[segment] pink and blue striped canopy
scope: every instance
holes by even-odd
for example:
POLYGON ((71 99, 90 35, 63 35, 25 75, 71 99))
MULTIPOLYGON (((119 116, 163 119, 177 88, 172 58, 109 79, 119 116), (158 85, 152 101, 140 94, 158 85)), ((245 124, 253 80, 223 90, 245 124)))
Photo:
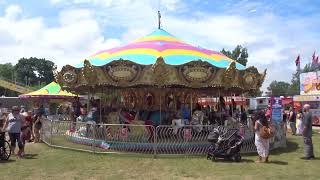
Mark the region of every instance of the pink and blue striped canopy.
MULTIPOLYGON (((119 60, 120 58, 125 60, 129 60, 139 64, 147 65, 155 63, 158 57, 162 56, 166 63, 172 65, 180 65, 191 61, 198 60, 206 61, 214 66, 221 68, 225 68, 229 66, 230 63, 234 61, 223 54, 222 53, 213 51, 190 45, 176 38, 164 30, 162 29, 157 29, 157 30, 146 36, 134 42, 124 46, 101 51, 89 57, 88 59, 92 65, 98 66, 102 66, 114 60, 119 60)), ((240 70, 244 69, 246 67, 236 62, 236 68, 240 70)), ((80 64, 81 65, 75 67, 81 67, 84 65, 80 64)))

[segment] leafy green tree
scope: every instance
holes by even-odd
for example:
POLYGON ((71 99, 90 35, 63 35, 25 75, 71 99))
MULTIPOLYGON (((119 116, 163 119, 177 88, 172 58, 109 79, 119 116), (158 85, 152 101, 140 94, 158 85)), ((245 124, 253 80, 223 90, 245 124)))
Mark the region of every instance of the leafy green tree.
POLYGON ((54 63, 48 60, 44 59, 40 59, 33 57, 29 57, 31 58, 21 58, 15 66, 15 68, 17 75, 18 80, 22 82, 27 82, 30 86, 35 85, 40 83, 38 82, 42 82, 48 83, 52 82, 54 80, 54 76, 52 71, 54 67, 54 63))
POLYGON ((261 97, 263 93, 264 92, 259 89, 256 90, 252 90, 245 94, 246 97, 261 97))
POLYGON ((270 96, 287 96, 289 95, 288 90, 290 86, 290 84, 286 82, 282 81, 272 81, 268 88, 266 89, 268 90, 267 95, 270 96))
POLYGON ((242 45, 237 45, 235 49, 232 52, 224 49, 221 50, 221 54, 222 53, 228 57, 232 59, 237 61, 239 63, 245 66, 247 65, 248 59, 248 55, 247 48, 240 46, 242 45))
POLYGON ((0 77, 11 80, 12 79, 14 78, 14 67, 11 63, 8 63, 4 64, 0 64, 0 77))
MULTIPOLYGON (((14 67, 11 63, 8 63, 4 64, 0 64, 0 78, 2 78, 6 80, 14 80, 15 77, 14 76, 15 72, 14 74, 14 67)), ((0 87, 0 96, 4 95, 7 96, 17 96, 17 93, 10 90, 8 90, 4 88, 0 87)))
POLYGON ((290 86, 288 90, 288 95, 290 96, 299 95, 300 93, 300 89, 299 84, 300 86, 300 81, 299 74, 300 74, 297 70, 297 72, 293 74, 290 86))

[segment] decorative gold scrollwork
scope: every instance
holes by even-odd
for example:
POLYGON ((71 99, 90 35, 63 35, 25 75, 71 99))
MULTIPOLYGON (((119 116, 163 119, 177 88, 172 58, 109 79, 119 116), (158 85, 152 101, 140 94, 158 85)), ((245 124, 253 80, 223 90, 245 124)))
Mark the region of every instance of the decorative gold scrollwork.
POLYGON ((168 74, 169 72, 167 68, 166 69, 167 65, 165 63, 163 58, 161 57, 159 57, 156 62, 156 63, 152 65, 151 69, 154 74, 155 82, 159 85, 161 86, 164 85, 165 82, 168 74))
POLYGON ((82 74, 86 80, 87 80, 88 84, 96 84, 97 78, 97 74, 95 70, 95 68, 92 64, 91 66, 91 63, 87 60, 84 61, 84 66, 82 70, 82 74))
POLYGON ((236 73, 237 69, 236 68, 236 64, 234 60, 233 62, 231 62, 229 66, 225 71, 223 75, 223 82, 225 87, 230 87, 232 84, 235 78, 236 73))

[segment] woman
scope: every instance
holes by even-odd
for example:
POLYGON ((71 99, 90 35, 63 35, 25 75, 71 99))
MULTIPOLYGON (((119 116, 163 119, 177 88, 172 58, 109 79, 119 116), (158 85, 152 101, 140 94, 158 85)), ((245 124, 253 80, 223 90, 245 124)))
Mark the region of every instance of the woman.
POLYGON ((298 115, 297 113, 296 122, 296 130, 297 128, 296 132, 296 135, 302 135, 303 127, 303 116, 302 111, 299 111, 298 115))
POLYGON ((20 115, 20 110, 18 106, 13 106, 12 109, 12 113, 10 113, 7 117, 5 121, 4 128, 6 128, 8 130, 9 136, 11 143, 11 148, 12 154, 15 154, 15 150, 16 144, 18 144, 19 150, 17 154, 17 155, 21 157, 23 152, 23 144, 21 140, 21 130, 22 126, 24 123, 24 119, 22 115, 20 115))
POLYGON ((268 162, 269 150, 269 139, 262 138, 260 132, 261 128, 264 126, 269 127, 269 123, 268 120, 263 111, 259 111, 257 115, 257 119, 255 122, 254 128, 255 132, 255 143, 259 157, 258 158, 257 163, 263 163, 268 162))

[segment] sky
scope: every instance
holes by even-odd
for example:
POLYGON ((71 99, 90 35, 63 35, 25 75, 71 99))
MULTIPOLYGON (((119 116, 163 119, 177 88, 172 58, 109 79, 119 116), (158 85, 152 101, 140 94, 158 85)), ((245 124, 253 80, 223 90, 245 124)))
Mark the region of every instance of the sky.
POLYGON ((267 68, 267 76, 262 88, 264 92, 272 80, 283 81, 290 81, 295 69, 294 62, 299 53, 301 57, 302 65, 311 61, 311 57, 315 50, 320 53, 320 1, 304 0, 294 1, 288 0, 198 0, 65 0, 0 0, 0 63, 17 63, 18 59, 24 57, 36 57, 49 59, 57 64, 59 68, 67 64, 75 65, 85 58, 99 51, 126 44, 148 34, 157 28, 157 11, 161 10, 161 17, 162 28, 186 42, 219 52, 223 48, 231 50, 238 44, 248 48, 249 58, 248 66, 256 66, 261 72, 267 68))

